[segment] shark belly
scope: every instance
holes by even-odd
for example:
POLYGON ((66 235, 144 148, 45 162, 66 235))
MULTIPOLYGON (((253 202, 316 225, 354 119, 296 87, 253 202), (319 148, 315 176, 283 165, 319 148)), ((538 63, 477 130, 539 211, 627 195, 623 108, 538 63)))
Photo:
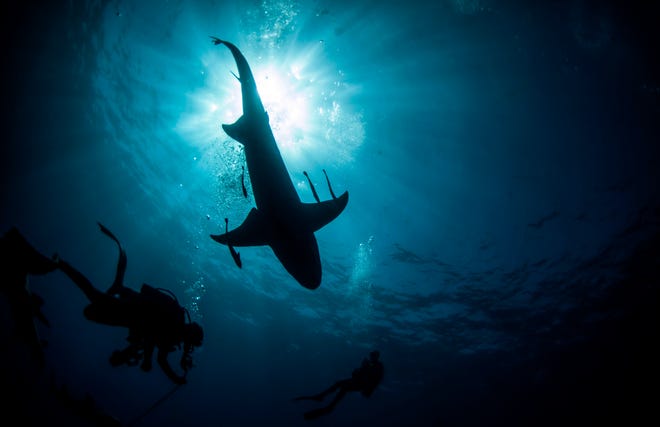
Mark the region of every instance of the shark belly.
POLYGON ((252 190, 257 208, 262 211, 284 218, 289 212, 291 207, 300 204, 300 199, 295 189, 275 141, 272 136, 264 141, 254 141, 244 144, 246 159, 252 190))
POLYGON ((313 233, 304 233, 288 234, 286 239, 277 239, 269 245, 280 262, 290 275, 298 281, 304 287, 311 290, 317 289, 321 282, 322 276, 321 264, 317 241, 313 233))
POLYGON ((248 171, 256 206, 249 213, 241 225, 229 232, 225 226, 225 233, 210 236, 217 242, 228 246, 235 262, 239 258, 232 247, 268 245, 288 273, 307 289, 315 289, 320 285, 322 273, 319 251, 314 232, 336 218, 346 207, 348 200, 347 191, 337 198, 330 188, 333 199, 321 202, 316 196, 317 203, 302 203, 298 195, 281 155, 269 124, 269 119, 259 96, 254 78, 246 59, 237 47, 231 43, 211 36, 214 45, 223 44, 231 51, 238 69, 238 78, 241 84, 243 114, 235 123, 221 125, 227 135, 244 146, 248 171))

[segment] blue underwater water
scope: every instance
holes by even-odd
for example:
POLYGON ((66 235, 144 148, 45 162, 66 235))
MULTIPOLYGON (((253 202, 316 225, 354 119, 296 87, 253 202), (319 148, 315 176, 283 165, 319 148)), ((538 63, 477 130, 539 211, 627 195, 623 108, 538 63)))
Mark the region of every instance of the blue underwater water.
POLYGON ((97 408, 129 426, 402 426, 589 425, 618 419, 635 426, 648 417, 658 420, 656 383, 660 264, 660 71, 657 50, 659 9, 650 2, 451 0, 427 1, 74 1, 6 1, 0 8, 2 43, 2 233, 15 225, 43 255, 59 254, 103 290, 112 283, 118 247, 98 230, 97 220, 116 233, 128 255, 126 284, 138 290, 142 282, 172 290, 205 332, 204 345, 196 351, 187 384, 177 389, 154 363, 153 371, 109 366, 109 354, 125 345, 126 330, 89 322, 82 314, 88 300, 61 271, 29 278, 30 289, 41 296, 50 326, 37 325, 45 346, 46 368, 38 368, 13 332, 6 301, 0 300, 4 386, 3 413, 33 425, 101 425, 72 402, 91 396, 97 408), (347 190, 351 197, 344 212, 316 233, 323 271, 319 289, 304 289, 286 272, 269 247, 238 247, 244 267, 236 268, 227 248, 208 237, 239 225, 255 203, 247 176, 247 199, 240 190, 244 151, 220 126, 241 116, 240 83, 231 75, 237 68, 227 47, 212 45, 209 35, 231 41, 243 52, 253 72, 281 153, 302 202, 315 202, 303 171, 308 171, 322 200, 330 199, 324 168, 337 195, 347 190), (329 415, 307 422, 301 414, 321 404, 290 401, 296 395, 317 393, 350 373, 372 349, 380 350, 386 376, 370 398, 350 392, 329 415), (56 397, 61 387, 68 389, 69 400, 56 397))

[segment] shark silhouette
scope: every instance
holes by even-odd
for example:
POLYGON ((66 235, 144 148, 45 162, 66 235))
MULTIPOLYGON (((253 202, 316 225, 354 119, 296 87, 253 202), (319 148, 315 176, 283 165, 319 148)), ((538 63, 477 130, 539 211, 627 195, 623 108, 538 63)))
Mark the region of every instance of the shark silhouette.
POLYGON ((321 284, 322 272, 318 246, 314 233, 337 217, 348 204, 348 191, 344 192, 341 196, 335 197, 328 180, 328 185, 333 198, 322 202, 317 199, 317 203, 303 203, 297 194, 274 138, 267 114, 260 98, 252 72, 244 56, 234 44, 211 36, 215 45, 224 44, 231 52, 238 67, 238 79, 241 85, 243 115, 234 124, 223 124, 222 128, 230 137, 243 145, 254 198, 257 207, 252 209, 240 226, 223 234, 210 236, 217 242, 229 246, 235 261, 238 255, 232 247, 260 246, 269 245, 285 269, 304 287, 313 290, 321 284))

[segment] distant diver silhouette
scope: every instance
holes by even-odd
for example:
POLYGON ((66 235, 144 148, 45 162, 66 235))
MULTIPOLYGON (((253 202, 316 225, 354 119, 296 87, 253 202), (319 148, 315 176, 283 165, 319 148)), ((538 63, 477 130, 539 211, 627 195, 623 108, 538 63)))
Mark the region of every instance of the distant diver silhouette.
POLYGON ((378 350, 375 350, 370 353, 370 358, 364 358, 361 366, 353 371, 351 378, 344 379, 337 382, 327 389, 317 395, 302 396, 294 398, 293 401, 308 400, 322 401, 326 395, 338 391, 333 400, 326 406, 309 411, 304 414, 304 418, 308 420, 314 419, 331 412, 340 400, 349 392, 361 392, 363 396, 369 398, 382 379, 384 374, 384 368, 382 363, 379 359, 380 354, 378 350))
POLYGON ((186 309, 180 306, 176 298, 170 291, 143 284, 139 293, 123 285, 123 280, 127 262, 125 253, 118 239, 106 227, 99 223, 101 231, 116 242, 120 251, 115 278, 107 292, 102 292, 94 287, 90 281, 68 263, 55 255, 55 261, 60 269, 78 286, 91 303, 84 310, 84 315, 88 320, 105 325, 125 327, 129 329, 127 340, 129 344, 125 349, 114 351, 110 358, 110 363, 114 366, 125 364, 132 366, 142 361, 140 368, 145 371, 151 371, 153 351, 158 348, 157 361, 164 373, 176 384, 185 384, 188 371, 192 366, 191 354, 196 347, 202 346, 203 330, 199 324, 192 322, 186 309), (185 374, 180 376, 176 374, 169 364, 167 355, 180 347, 182 343, 183 347, 180 365, 185 374))
POLYGON ((0 238, 0 258, 2 277, 2 283, 0 290, 7 297, 14 323, 15 333, 18 338, 25 342, 42 368, 45 363, 45 357, 43 347, 45 343, 39 336, 35 323, 35 318, 45 325, 51 326, 41 310, 44 300, 37 294, 29 290, 29 275, 43 275, 53 271, 58 267, 51 259, 38 252, 25 238, 16 227, 12 227, 0 238))

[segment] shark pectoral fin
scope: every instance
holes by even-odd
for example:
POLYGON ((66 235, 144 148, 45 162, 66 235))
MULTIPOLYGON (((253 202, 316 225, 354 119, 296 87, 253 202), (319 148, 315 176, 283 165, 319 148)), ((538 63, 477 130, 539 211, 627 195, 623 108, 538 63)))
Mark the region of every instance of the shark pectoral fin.
POLYGON ((259 210, 252 208, 248 215, 241 225, 232 231, 217 235, 211 235, 212 239, 219 243, 235 247, 256 246, 268 245, 270 241, 271 231, 267 219, 259 210))
POLYGON ((237 141, 242 143, 246 140, 246 136, 248 129, 248 125, 244 122, 246 122, 245 116, 241 116, 235 123, 231 124, 222 124, 222 129, 226 132, 228 136, 237 141))
POLYGON ((302 204, 300 221, 304 224, 307 231, 314 232, 326 225, 338 216, 344 209, 348 202, 348 192, 345 192, 337 198, 317 203, 304 203, 302 204))

